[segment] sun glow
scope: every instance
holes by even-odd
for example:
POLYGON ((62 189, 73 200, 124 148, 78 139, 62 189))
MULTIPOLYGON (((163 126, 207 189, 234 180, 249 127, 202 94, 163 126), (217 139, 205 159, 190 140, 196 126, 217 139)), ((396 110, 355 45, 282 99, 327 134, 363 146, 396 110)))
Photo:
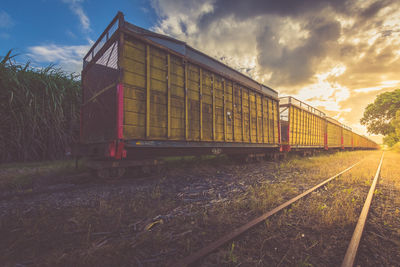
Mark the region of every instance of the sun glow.
POLYGON ((316 75, 318 82, 306 87, 301 88, 295 96, 300 99, 306 101, 311 105, 317 107, 324 107, 325 110, 339 112, 349 112, 352 110, 349 108, 343 110, 339 103, 349 98, 350 94, 350 90, 346 87, 336 82, 329 81, 328 78, 333 77, 337 77, 343 74, 346 70, 346 66, 342 65, 337 65, 328 71, 324 73, 316 75))

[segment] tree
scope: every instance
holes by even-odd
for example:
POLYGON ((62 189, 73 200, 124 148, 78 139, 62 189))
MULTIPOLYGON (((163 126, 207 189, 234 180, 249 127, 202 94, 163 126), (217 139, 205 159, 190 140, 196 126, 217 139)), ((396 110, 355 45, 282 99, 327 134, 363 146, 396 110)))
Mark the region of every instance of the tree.
POLYGON ((391 147, 397 143, 400 142, 400 140, 398 136, 394 133, 393 132, 389 134, 385 136, 384 135, 383 142, 383 143, 389 146, 390 147, 391 147))
POLYGON ((400 109, 396 111, 395 118, 393 119, 391 123, 392 125, 395 129, 395 133, 399 138, 400 140, 400 109))
MULTIPOLYGON (((378 95, 373 103, 369 104, 364 111, 363 118, 360 120, 361 124, 366 126, 369 133, 376 134, 381 134, 391 138, 398 139, 396 132, 396 127, 392 121, 396 118, 396 112, 400 110, 400 88, 390 92, 386 92, 378 95)), ((400 114, 399 119, 400 121, 400 114)))

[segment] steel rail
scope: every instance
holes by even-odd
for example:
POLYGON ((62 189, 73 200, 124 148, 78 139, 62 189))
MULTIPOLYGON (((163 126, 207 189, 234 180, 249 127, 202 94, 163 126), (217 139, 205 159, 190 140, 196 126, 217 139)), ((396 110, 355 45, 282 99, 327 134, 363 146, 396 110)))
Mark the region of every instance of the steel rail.
POLYGON ((271 210, 256 218, 242 226, 233 230, 233 231, 226 235, 213 242, 207 246, 175 263, 170 266, 187 266, 194 263, 200 259, 206 256, 223 245, 237 237, 245 232, 251 228, 257 225, 269 217, 275 214, 281 210, 287 207, 296 201, 300 199, 326 184, 327 183, 348 171, 363 161, 364 159, 347 168, 339 173, 329 178, 295 197, 287 201, 275 208, 271 210))
POLYGON ((359 245, 363 232, 365 224, 367 218, 374 193, 379 176, 384 157, 384 153, 383 151, 381 158, 378 168, 368 194, 362 210, 356 226, 352 237, 341 266, 344 267, 349 267, 353 266, 357 253, 359 245))

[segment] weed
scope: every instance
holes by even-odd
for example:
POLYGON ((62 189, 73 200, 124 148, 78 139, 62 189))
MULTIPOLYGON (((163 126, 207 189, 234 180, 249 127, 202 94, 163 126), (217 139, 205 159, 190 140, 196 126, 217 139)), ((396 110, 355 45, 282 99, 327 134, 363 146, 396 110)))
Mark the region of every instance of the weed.
POLYGON ((229 251, 229 255, 228 256, 229 262, 233 263, 237 263, 237 256, 234 254, 235 244, 236 243, 232 242, 231 247, 229 251))
POLYGON ((162 195, 161 190, 159 185, 156 185, 153 189, 150 195, 150 196, 153 200, 160 199, 161 195, 162 195))

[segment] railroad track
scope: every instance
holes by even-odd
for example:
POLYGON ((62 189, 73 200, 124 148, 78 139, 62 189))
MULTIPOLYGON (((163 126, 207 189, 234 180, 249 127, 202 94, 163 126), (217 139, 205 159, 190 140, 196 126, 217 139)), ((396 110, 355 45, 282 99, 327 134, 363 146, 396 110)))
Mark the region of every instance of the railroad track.
POLYGON ((372 184, 371 186, 365 202, 358 221, 356 226, 352 237, 347 250, 341 266, 344 267, 349 267, 353 266, 357 253, 359 245, 363 232, 370 206, 372 202, 373 195, 376 187, 377 181, 379 177, 384 156, 384 151, 383 153, 372 184))
MULTIPOLYGON (((330 182, 336 178, 349 171, 365 160, 363 159, 324 181, 300 194, 258 217, 237 228, 201 249, 171 265, 172 266, 190 266, 219 248, 243 234, 250 229, 254 227, 280 211, 288 207, 295 202, 301 199, 330 182)), ((383 152, 374 178, 365 202, 360 216, 342 263, 342 267, 348 267, 353 266, 365 224, 368 214, 372 199, 380 173, 384 155, 383 152)))

